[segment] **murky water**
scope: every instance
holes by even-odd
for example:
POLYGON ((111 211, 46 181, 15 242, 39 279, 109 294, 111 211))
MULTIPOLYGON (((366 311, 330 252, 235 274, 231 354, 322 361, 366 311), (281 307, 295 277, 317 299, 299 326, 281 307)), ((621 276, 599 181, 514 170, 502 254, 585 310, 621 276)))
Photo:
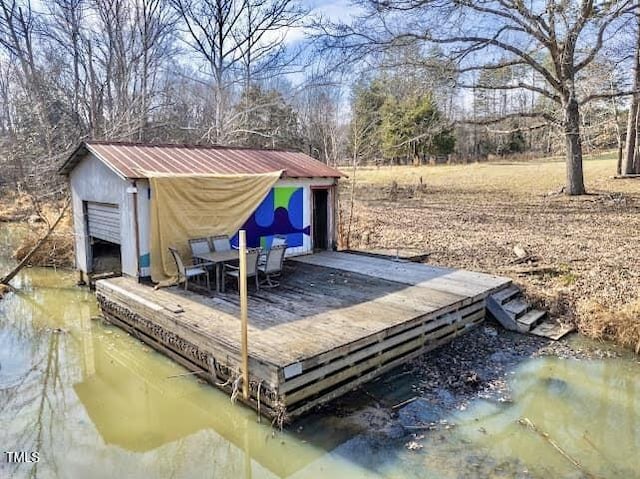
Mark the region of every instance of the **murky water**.
MULTIPOLYGON (((356 478, 379 477, 399 478, 536 477, 640 477, 640 367, 634 360, 582 361, 543 359, 526 362, 512 373, 513 403, 492 403, 478 400, 462 411, 436 413, 433 406, 419 399, 402 408, 389 422, 389 414, 380 411, 382 426, 376 423, 376 409, 370 404, 362 407, 368 413, 359 419, 357 410, 348 417, 324 416, 306 419, 283 433, 273 431, 267 422, 258 423, 256 414, 238 405, 231 405, 227 396, 185 374, 185 370, 116 328, 94 319, 98 313, 92 293, 74 286, 75 274, 32 268, 18 278, 19 293, 9 294, 0 304, 0 477, 90 478, 356 478), (7 465, 5 451, 39 452, 39 462, 7 465), (517 422, 527 417, 538 431, 517 422)), ((6 228, 0 230, 0 245, 8 245, 12 239, 6 228)), ((8 268, 5 252, 0 251, 3 269, 8 268)))

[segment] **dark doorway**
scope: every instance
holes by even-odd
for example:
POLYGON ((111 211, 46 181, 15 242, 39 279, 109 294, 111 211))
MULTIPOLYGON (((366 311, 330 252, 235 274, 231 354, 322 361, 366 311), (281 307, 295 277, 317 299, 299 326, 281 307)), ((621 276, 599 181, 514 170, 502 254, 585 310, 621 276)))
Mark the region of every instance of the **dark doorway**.
POLYGON ((324 189, 313 190, 313 244, 314 250, 328 250, 328 190, 324 189))
POLYGON ((120 245, 103 240, 91 237, 90 239, 91 251, 91 273, 94 275, 108 274, 113 275, 121 275, 121 252, 120 245))

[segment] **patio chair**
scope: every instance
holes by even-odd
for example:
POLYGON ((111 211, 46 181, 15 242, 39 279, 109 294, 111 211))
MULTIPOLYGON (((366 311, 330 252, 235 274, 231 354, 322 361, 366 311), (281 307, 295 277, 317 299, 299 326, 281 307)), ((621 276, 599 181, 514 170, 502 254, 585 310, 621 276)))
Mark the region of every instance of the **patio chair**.
MULTIPOLYGON (((247 274, 247 278, 254 277, 255 281, 256 291, 259 291, 258 264, 258 259, 261 249, 259 248, 248 248, 246 254, 247 274)), ((237 280, 238 290, 240 289, 240 267, 228 263, 224 263, 224 270, 222 287, 224 292, 224 280, 228 276, 235 278, 237 280)))
POLYGON ((279 286, 279 282, 272 282, 272 276, 280 276, 282 272, 285 254, 287 247, 285 243, 280 245, 274 246, 266 252, 266 260, 264 264, 258 266, 258 271, 266 276, 265 283, 270 287, 275 287, 279 286))
POLYGON ((187 290, 190 277, 191 278, 205 276, 207 290, 210 291, 210 285, 209 274, 206 267, 213 263, 202 263, 187 265, 186 266, 176 248, 168 247, 175 261, 179 276, 178 281, 179 283, 184 281, 184 289, 187 290))
POLYGON ((229 237, 226 235, 218 235, 216 236, 212 236, 209 238, 212 250, 217 252, 220 251, 227 251, 231 250, 231 245, 229 237))
MULTIPOLYGON (((278 246, 284 245, 285 247, 285 253, 286 251, 287 244, 287 240, 286 236, 282 235, 275 235, 272 240, 271 244, 271 248, 278 246)), ((263 251, 260 256, 258 265, 262 265, 265 264, 267 259, 267 251, 263 251)))
POLYGON ((190 239, 188 240, 192 256, 194 263, 200 263, 203 261, 197 258, 196 259, 196 255, 206 253, 211 253, 211 247, 208 238, 197 238, 195 239, 190 239))

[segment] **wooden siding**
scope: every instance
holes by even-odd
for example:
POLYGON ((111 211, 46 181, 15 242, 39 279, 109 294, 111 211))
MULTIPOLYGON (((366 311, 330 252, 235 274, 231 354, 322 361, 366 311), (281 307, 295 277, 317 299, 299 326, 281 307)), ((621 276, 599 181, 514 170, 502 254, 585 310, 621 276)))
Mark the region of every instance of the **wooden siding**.
POLYGON ((89 228, 86 208, 87 202, 117 205, 119 212, 120 237, 118 242, 121 247, 122 270, 124 274, 134 277, 138 276, 138 259, 136 255, 135 236, 135 228, 133 214, 133 195, 128 190, 131 185, 128 181, 124 180, 111 170, 103 163, 92 155, 87 155, 73 170, 70 174, 70 186, 72 199, 76 260, 76 266, 80 271, 87 273, 91 272, 91 253, 89 239, 89 228))

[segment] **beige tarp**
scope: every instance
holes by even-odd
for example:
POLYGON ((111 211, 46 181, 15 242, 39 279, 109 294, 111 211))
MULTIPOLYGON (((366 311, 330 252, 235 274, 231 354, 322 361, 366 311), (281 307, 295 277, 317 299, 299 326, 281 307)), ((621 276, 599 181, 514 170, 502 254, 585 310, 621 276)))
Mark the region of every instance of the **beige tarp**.
POLYGON ((161 173, 145 172, 145 176, 149 177, 152 194, 150 206, 150 243, 151 275, 154 282, 166 282, 177 278, 176 266, 168 248, 174 245, 187 261, 191 256, 188 239, 218 235, 234 235, 256 209, 280 177, 282 171, 267 174, 235 175, 165 175, 161 173))

